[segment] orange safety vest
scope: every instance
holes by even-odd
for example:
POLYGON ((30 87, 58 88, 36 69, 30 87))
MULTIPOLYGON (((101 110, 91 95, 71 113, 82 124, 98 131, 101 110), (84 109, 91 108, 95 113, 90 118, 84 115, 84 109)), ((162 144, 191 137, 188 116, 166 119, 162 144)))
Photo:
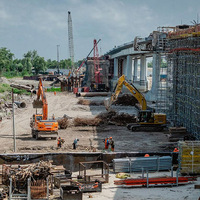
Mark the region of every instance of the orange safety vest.
POLYGON ((108 145, 109 145, 108 139, 105 139, 105 149, 108 149, 108 145))
POLYGON ((179 152, 179 151, 176 147, 173 152, 179 152))

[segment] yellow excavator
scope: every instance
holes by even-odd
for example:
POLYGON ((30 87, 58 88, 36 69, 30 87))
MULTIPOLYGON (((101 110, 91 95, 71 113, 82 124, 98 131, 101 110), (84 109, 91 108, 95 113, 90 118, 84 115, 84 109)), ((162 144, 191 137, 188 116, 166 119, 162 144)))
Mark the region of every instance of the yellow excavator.
POLYGON ((111 98, 105 100, 104 103, 105 106, 107 110, 109 110, 112 103, 116 101, 122 89, 123 85, 126 86, 131 93, 137 100, 140 106, 140 108, 138 112, 137 121, 136 123, 132 123, 127 125, 127 128, 133 131, 142 130, 140 129, 145 130, 162 131, 166 126, 166 114, 159 113, 155 113, 153 109, 147 109, 147 103, 145 98, 142 93, 138 91, 138 90, 133 84, 129 83, 125 80, 125 75, 122 75, 118 80, 118 82, 115 88, 115 90, 111 97, 111 98))

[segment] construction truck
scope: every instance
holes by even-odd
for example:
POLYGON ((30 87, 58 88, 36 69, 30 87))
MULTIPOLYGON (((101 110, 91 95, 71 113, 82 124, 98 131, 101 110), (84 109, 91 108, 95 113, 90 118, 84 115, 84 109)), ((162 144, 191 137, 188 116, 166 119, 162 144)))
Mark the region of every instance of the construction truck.
POLYGON ((147 109, 147 103, 145 98, 143 94, 140 92, 138 90, 132 83, 128 83, 125 79, 125 75, 122 75, 118 80, 118 82, 115 88, 115 90, 111 97, 111 98, 106 99, 104 102, 104 104, 107 110, 109 110, 112 103, 116 101, 122 89, 123 85, 126 86, 131 93, 137 100, 140 106, 138 110, 137 121, 136 123, 132 123, 127 125, 127 128, 132 131, 143 130, 162 131, 166 126, 166 114, 159 113, 155 113, 154 109, 147 109))
POLYGON ((40 138, 45 138, 49 137, 52 139, 56 139, 58 134, 58 122, 54 119, 48 119, 48 105, 42 82, 42 80, 40 77, 39 82, 37 94, 37 99, 33 101, 33 108, 36 108, 36 114, 33 114, 33 116, 30 121, 30 126, 32 129, 32 137, 37 139, 40 138), (42 109, 42 114, 38 114, 37 111, 38 107, 42 109), (40 99, 41 96, 41 101, 40 99))

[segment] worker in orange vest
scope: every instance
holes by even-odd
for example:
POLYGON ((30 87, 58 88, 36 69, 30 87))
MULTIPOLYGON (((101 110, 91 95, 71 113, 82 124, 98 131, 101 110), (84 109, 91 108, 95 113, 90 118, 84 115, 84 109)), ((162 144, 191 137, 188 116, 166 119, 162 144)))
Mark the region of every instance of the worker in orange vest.
POLYGON ((145 157, 149 157, 149 154, 145 154, 144 158, 145 157))
POLYGON ((60 136, 57 141, 57 147, 60 148, 62 147, 63 140, 60 136))
POLYGON ((172 152, 179 152, 178 148, 174 148, 174 151, 172 152))
POLYGON ((109 145, 109 139, 107 138, 104 139, 105 149, 108 149, 109 145))

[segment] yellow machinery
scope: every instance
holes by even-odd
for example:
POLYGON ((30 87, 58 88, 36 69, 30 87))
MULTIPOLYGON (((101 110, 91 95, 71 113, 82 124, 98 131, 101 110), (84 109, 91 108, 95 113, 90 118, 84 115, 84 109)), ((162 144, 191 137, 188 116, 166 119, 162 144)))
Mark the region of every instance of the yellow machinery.
POLYGON ((137 100, 141 107, 138 113, 137 120, 137 122, 136 123, 128 124, 128 129, 134 131, 142 129, 152 129, 155 131, 159 131, 163 130, 164 127, 166 127, 166 114, 156 113, 151 109, 152 110, 147 110, 147 103, 145 98, 142 93, 139 92, 132 84, 127 82, 125 79, 125 75, 122 75, 118 80, 118 82, 116 86, 114 94, 112 95, 110 99, 106 99, 104 102, 104 104, 107 110, 109 110, 112 103, 117 100, 118 96, 120 93, 124 84, 128 89, 137 100))

